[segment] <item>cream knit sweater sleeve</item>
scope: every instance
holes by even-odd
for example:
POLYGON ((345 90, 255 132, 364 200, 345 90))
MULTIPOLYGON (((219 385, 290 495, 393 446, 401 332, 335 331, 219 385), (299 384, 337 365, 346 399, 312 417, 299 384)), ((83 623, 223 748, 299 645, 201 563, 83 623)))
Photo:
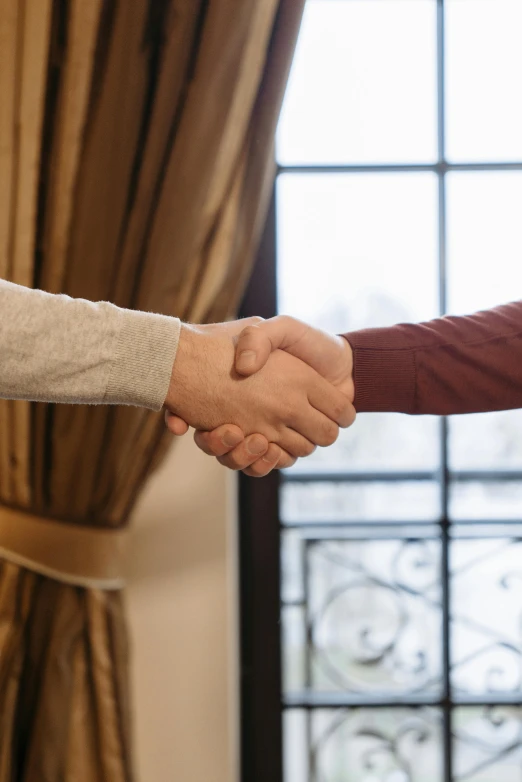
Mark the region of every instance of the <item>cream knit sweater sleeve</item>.
POLYGON ((121 404, 141 406, 157 411, 162 409, 168 390, 179 339, 180 323, 178 319, 157 314, 123 309, 104 301, 95 303, 61 294, 55 295, 0 280, 0 398, 50 402, 96 404, 121 404))

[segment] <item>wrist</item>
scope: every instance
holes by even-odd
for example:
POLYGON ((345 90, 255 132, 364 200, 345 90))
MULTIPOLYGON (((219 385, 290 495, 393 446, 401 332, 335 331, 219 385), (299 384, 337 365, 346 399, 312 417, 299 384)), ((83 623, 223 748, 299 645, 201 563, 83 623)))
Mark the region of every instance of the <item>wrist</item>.
POLYGON ((198 341, 201 337, 196 327, 185 323, 181 323, 177 353, 173 366, 168 390, 164 405, 171 413, 180 414, 184 399, 190 394, 193 384, 191 380, 194 374, 196 359, 198 352, 198 341))
POLYGON ((343 384, 343 391, 347 396, 351 404, 353 404, 355 396, 354 363, 353 348, 345 335, 337 335, 341 337, 343 344, 343 357, 342 361, 343 367, 343 377, 345 378, 343 384))

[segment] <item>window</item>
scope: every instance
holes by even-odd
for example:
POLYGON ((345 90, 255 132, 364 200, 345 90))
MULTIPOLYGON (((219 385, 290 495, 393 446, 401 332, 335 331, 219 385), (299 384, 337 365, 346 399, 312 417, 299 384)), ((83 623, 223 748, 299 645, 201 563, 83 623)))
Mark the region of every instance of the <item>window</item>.
MULTIPOLYGON (((521 779, 522 751, 522 411, 443 418, 364 414, 336 443, 269 481, 242 480, 243 710, 243 773, 248 782, 509 782, 521 779)), ((518 0, 308 0, 278 132, 275 200, 255 278, 244 306, 250 312, 273 315, 276 288, 278 309, 334 332, 474 311, 522 297, 522 103, 516 99, 522 67, 522 2, 518 0)))

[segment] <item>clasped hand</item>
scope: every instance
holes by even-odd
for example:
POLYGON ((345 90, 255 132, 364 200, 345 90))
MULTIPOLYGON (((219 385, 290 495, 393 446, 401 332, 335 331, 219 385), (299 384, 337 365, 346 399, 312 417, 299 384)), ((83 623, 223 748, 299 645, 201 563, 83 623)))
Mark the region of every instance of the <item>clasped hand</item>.
POLYGON ((184 435, 190 425, 196 429, 195 440, 199 447, 228 467, 241 470, 255 477, 266 475, 271 469, 291 466, 298 457, 310 455, 317 445, 329 446, 337 439, 340 427, 349 427, 355 419, 351 348, 344 338, 323 332, 293 318, 281 316, 265 321, 259 318, 202 326, 182 325, 179 346, 165 405, 167 426, 174 435, 184 435))

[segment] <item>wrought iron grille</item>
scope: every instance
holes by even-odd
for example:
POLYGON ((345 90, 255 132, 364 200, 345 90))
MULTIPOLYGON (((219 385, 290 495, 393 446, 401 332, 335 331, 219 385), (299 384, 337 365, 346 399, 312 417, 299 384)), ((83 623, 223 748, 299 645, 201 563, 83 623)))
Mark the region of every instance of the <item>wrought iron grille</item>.
MULTIPOLYGON (((463 465, 449 455, 458 432, 447 419, 430 419, 431 438, 439 445, 434 466, 403 469, 392 464, 352 470, 345 459, 339 465, 317 461, 258 482, 241 478, 242 710, 242 775, 250 782, 517 782, 522 776, 522 455, 512 441, 522 433, 519 413, 502 417, 504 452, 498 456, 499 468, 463 465)), ((432 0, 436 18, 436 157, 435 161, 406 164, 278 164, 278 177, 430 173, 436 177, 438 312, 447 313, 448 270, 447 179, 454 172, 522 172, 522 159, 463 162, 449 160, 446 153, 445 14, 452 0, 432 0)), ((244 302, 243 313, 270 316, 276 312, 278 208, 276 194, 253 279, 244 302)), ((470 419, 493 442, 496 435, 484 416, 470 419)))

